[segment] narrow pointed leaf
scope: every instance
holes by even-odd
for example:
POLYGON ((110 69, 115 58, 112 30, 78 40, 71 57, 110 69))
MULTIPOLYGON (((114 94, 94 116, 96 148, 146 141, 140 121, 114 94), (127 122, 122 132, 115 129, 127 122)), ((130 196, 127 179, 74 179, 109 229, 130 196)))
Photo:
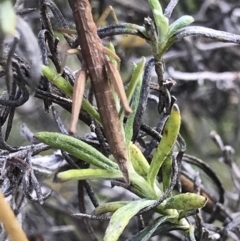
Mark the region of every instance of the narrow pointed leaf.
POLYGON ((196 228, 192 225, 190 225, 189 230, 186 231, 188 237, 190 241, 196 241, 195 234, 194 235, 195 231, 194 233, 195 229, 196 228))
MULTIPOLYGON (((145 62, 146 62, 145 58, 142 58, 142 59, 137 65, 134 69, 133 72, 132 77, 130 81, 130 83, 127 89, 126 93, 128 100, 129 101, 130 101, 132 97, 136 87, 138 83, 142 78, 142 75, 144 70, 145 62)), ((124 111, 122 107, 119 114, 121 120, 124 113, 124 111)))
POLYGON ((117 241, 122 233, 124 229, 127 225, 132 217, 136 215, 140 210, 154 203, 156 201, 152 200, 137 200, 139 201, 134 201, 118 209, 112 216, 104 237, 103 241, 117 241))
POLYGON ((168 34, 168 38, 170 38, 179 30, 187 26, 193 22, 194 22, 194 18, 192 16, 186 15, 184 16, 183 16, 178 19, 169 26, 168 34))
POLYGON ((88 168, 90 169, 75 169, 62 172, 57 175, 58 178, 64 181, 73 180, 77 180, 96 179, 102 179, 106 180, 107 179, 111 179, 122 178, 122 174, 121 172, 116 170, 112 170, 94 169, 88 168))
MULTIPOLYGON (((158 226, 154 232, 153 231, 152 237, 156 235, 158 235, 162 233, 165 233, 169 231, 177 230, 188 231, 189 229, 189 225, 185 226, 185 225, 176 224, 172 223, 167 223, 165 224, 164 222, 159 225, 158 226)), ((145 229, 136 234, 124 241, 142 241, 141 237, 144 241, 145 236, 143 235, 146 235, 141 233, 145 233, 145 230, 145 229)), ((161 218, 160 216, 159 219, 161 218)), ((145 239, 148 240, 150 239, 145 239)), ((174 215, 173 217, 175 217, 174 215)), ((157 220, 156 221, 157 223, 157 220)), ((154 223, 153 224, 154 226, 154 223)), ((151 227, 151 224, 150 225, 151 227)))
POLYGON ((130 203, 132 201, 117 201, 115 202, 106 203, 101 205, 100 205, 96 208, 95 209, 92 214, 93 215, 101 215, 109 212, 113 213, 114 212, 120 208, 130 203))
POLYGON ((172 109, 171 113, 167 121, 163 130, 162 138, 158 146, 151 163, 147 178, 148 182, 153 189, 154 189, 154 183, 156 179, 156 177, 164 161, 171 151, 173 147, 178 136, 181 122, 180 112, 178 106, 174 105, 172 109))
POLYGON ((42 71, 43 75, 55 85, 61 90, 65 93, 70 97, 72 97, 73 93, 73 88, 71 84, 67 81, 60 75, 59 75, 49 67, 44 65, 42 65, 42 71))
POLYGON ((158 35, 160 43, 161 42, 165 39, 168 31, 169 22, 168 18, 165 17, 163 13, 162 8, 159 2, 159 0, 149 0, 149 2, 151 9, 153 13, 154 20, 158 30, 158 35))
POLYGON ((138 173, 134 172, 130 174, 131 180, 131 185, 132 183, 131 190, 140 197, 145 198, 151 199, 155 199, 155 200, 161 196, 162 194, 161 190, 158 188, 157 188, 153 191, 149 186, 148 182, 143 178, 145 177, 140 176, 138 173))
POLYGON ((82 141, 70 136, 64 135, 59 133, 47 132, 39 132, 34 135, 35 138, 44 143, 54 148, 56 148, 67 152, 72 155, 93 165, 99 168, 109 170, 118 170, 118 166, 117 164, 106 157, 101 153, 91 146, 82 141))
MULTIPOLYGON (((116 54, 116 51, 114 45, 113 46, 112 42, 109 42, 108 46, 106 47, 115 54, 116 54)), ((118 63, 116 59, 117 58, 114 58, 110 55, 108 55, 108 56, 110 60, 114 65, 116 68, 118 64, 118 63)))
POLYGON ((148 162, 141 151, 135 144, 131 143, 129 152, 131 163, 132 163, 134 168, 137 173, 143 177, 146 177, 148 173, 150 166, 148 162))
POLYGON ((162 175, 163 189, 164 193, 170 185, 171 181, 172 173, 172 156, 170 155, 169 154, 163 163, 161 171, 162 175))
MULTIPOLYGON (((125 128, 125 135, 126 145, 128 148, 129 151, 129 148, 133 133, 133 126, 134 120, 138 107, 141 90, 143 75, 145 63, 146 61, 144 57, 141 62, 138 65, 136 69, 137 70, 138 70, 138 66, 140 66, 138 73, 137 71, 137 76, 136 80, 133 85, 134 87, 134 93, 132 99, 132 105, 131 103, 132 112, 129 116, 126 123, 125 128)), ((135 79, 136 78, 132 79, 135 80, 135 79)), ((130 84, 131 86, 131 81, 130 84)))
POLYGON ((150 239, 157 228, 165 222, 170 220, 174 218, 174 216, 161 216, 153 221, 153 222, 140 232, 139 231, 138 235, 134 235, 133 239, 129 239, 129 241, 131 240, 138 241, 146 241, 150 240, 150 239))

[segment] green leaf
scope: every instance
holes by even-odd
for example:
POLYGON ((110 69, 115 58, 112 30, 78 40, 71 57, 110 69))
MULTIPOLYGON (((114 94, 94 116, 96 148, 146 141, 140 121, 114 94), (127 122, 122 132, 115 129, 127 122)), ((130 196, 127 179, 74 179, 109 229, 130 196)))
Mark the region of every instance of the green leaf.
POLYGON ((42 71, 43 75, 55 85, 61 90, 65 93, 70 97, 72 97, 73 93, 73 88, 71 84, 67 81, 60 75, 58 74, 49 67, 44 65, 42 65, 42 71))
POLYGON ((54 148, 56 148, 67 152, 72 155, 93 165, 99 168, 109 170, 117 170, 119 169, 117 164, 106 157, 101 153, 91 146, 84 142, 73 137, 58 133, 48 132, 39 132, 34 135, 35 138, 44 143, 54 148))
POLYGON ((128 149, 128 153, 129 152, 130 144, 132 138, 133 132, 133 126, 134 120, 138 107, 141 91, 142 81, 143 77, 144 67, 146 62, 146 58, 142 58, 141 62, 138 64, 134 72, 133 77, 136 73, 137 74, 136 78, 132 78, 128 89, 129 91, 129 92, 127 90, 127 96, 130 97, 129 93, 130 91, 130 87, 134 92, 132 99, 132 103, 131 106, 132 112, 128 117, 127 121, 125 125, 125 135, 126 145, 128 149))
MULTIPOLYGON (((65 93, 70 97, 72 97, 73 93, 73 89, 72 85, 61 76, 48 66, 42 65, 42 72, 44 76, 61 90, 65 93)), ((101 124, 101 122, 99 114, 96 110, 90 103, 87 99, 83 98, 82 104, 82 108, 98 122, 101 124)))
POLYGON ((146 61, 147 60, 143 57, 141 60, 133 70, 132 79, 131 77, 130 83, 127 89, 126 94, 128 98, 129 102, 130 101, 132 97, 136 87, 139 82, 140 81, 141 81, 145 65, 146 61))
POLYGON ((168 155, 163 163, 161 171, 162 175, 163 189, 164 193, 170 185, 171 181, 172 171, 172 156, 170 155, 168 155))
POLYGON ((148 182, 141 176, 137 173, 136 172, 132 172, 130 175, 131 183, 131 190, 140 197, 150 199, 155 199, 155 200, 159 198, 162 194, 161 190, 158 188, 157 188, 154 190, 152 190, 149 186, 148 182))
POLYGON ((117 241, 120 236, 132 217, 136 215, 140 210, 154 203, 156 201, 152 200, 143 200, 133 201, 126 205, 118 209, 112 216, 104 236, 104 241, 117 241))
POLYGON ((190 225, 189 230, 186 231, 187 236, 188 236, 190 241, 196 241, 194 231, 195 231, 195 227, 192 225, 190 225))
POLYGON ((148 162, 141 151, 135 144, 131 143, 130 146, 129 152, 131 163, 132 163, 134 168, 137 173, 143 177, 146 177, 148 173, 150 166, 148 162))
MULTIPOLYGON (((129 103, 130 102, 136 87, 139 82, 142 78, 142 75, 144 70, 145 62, 146 62, 145 58, 141 58, 143 59, 136 65, 134 63, 133 69, 133 73, 131 78, 130 83, 126 91, 126 95, 128 99, 129 103)), ((124 116, 124 112, 123 108, 121 108, 119 114, 119 118, 122 119, 123 119, 124 116)))
POLYGON ((101 215, 109 212, 113 213, 114 212, 120 208, 130 203, 132 201, 118 201, 114 202, 111 202, 100 205, 97 207, 95 209, 92 214, 93 215, 101 215))
MULTIPOLYGON (((113 44, 111 43, 113 42, 109 42, 108 46, 106 47, 115 54, 116 54, 115 48, 113 44)), ((118 64, 118 63, 116 59, 115 59, 110 55, 108 55, 108 56, 110 60, 114 65, 116 68, 118 64)))
POLYGON ((164 161, 171 151, 173 147, 178 136, 181 122, 181 118, 179 109, 178 109, 177 105, 174 105, 172 109, 171 113, 167 121, 163 130, 162 138, 153 157, 148 174, 147 178, 148 182, 153 189, 154 189, 154 185, 156 178, 157 175, 164 161))
MULTIPOLYGON (((153 238, 154 235, 169 232, 167 231, 177 230, 188 231, 189 229, 189 227, 187 227, 184 225, 182 226, 181 224, 167 223, 161 222, 163 223, 159 224, 155 231, 151 234, 153 238), (155 233, 156 231, 156 234, 155 233)), ((150 225, 150 228, 152 224, 153 228, 155 225, 157 226, 157 224, 154 223, 159 221, 157 220, 165 217, 159 217, 159 218, 155 220, 155 221, 143 230, 129 238, 125 241, 140 241, 145 240, 145 236, 146 235, 148 234, 148 230, 147 230, 150 225)), ((172 216, 166 216, 170 218, 172 216)), ((146 239, 146 240, 150 240, 148 239, 146 239)), ((167 219, 170 220, 172 219, 167 219)), ((161 221, 160 219, 159 222, 161 221)), ((174 215, 173 217, 175 217, 174 215)))
POLYGON ((149 225, 140 232, 139 231, 138 235, 134 235, 133 239, 129 239, 129 241, 131 240, 138 241, 146 241, 150 240, 150 239, 157 228, 164 223, 171 220, 175 218, 174 216, 162 216, 156 219, 149 225))
POLYGON ((149 4, 151 8, 152 11, 156 10, 154 11, 159 11, 162 16, 164 16, 163 13, 161 5, 159 1, 160 0, 149 0, 149 4))
POLYGON ((165 209, 175 209, 180 210, 187 211, 204 207, 206 204, 207 200, 208 199, 203 196, 193 193, 186 193, 182 194, 179 194, 171 197, 165 200, 163 204, 165 209))
POLYGON ((123 176, 121 172, 116 170, 112 170, 94 169, 88 168, 90 169, 75 169, 62 172, 57 175, 58 178, 64 181, 72 180, 76 180, 95 179, 111 179, 122 178, 123 176))
POLYGON ((169 26, 168 35, 168 39, 172 37, 176 32, 182 28, 186 27, 187 26, 193 22, 194 22, 194 18, 192 16, 186 15, 184 16, 183 16, 178 19, 169 26))
POLYGON ((164 42, 166 39, 168 31, 169 22, 168 18, 166 18, 163 14, 162 8, 159 2, 159 0, 149 0, 149 2, 151 9, 153 13, 154 20, 158 30, 158 36, 159 42, 164 42))

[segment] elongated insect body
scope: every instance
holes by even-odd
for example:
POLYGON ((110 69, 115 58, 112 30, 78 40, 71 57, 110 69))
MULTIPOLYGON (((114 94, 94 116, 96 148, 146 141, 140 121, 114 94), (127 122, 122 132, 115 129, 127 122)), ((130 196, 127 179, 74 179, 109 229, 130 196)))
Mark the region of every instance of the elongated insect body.
POLYGON ((92 17, 91 8, 88 0, 69 0, 69 2, 73 12, 77 30, 83 58, 87 67, 95 95, 98 109, 102 122, 103 127, 111 152, 116 160, 123 175, 126 182, 129 183, 129 178, 127 164, 127 159, 126 148, 123 135, 118 117, 118 114, 111 87, 109 84, 106 66, 108 60, 105 56, 103 46, 100 39, 97 34, 97 29, 92 17))

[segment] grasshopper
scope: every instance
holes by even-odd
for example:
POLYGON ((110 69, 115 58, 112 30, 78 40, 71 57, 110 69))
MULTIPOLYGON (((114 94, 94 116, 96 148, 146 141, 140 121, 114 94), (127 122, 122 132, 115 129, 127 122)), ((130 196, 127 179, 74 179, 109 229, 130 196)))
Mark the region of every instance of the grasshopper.
MULTIPOLYGON (((68 0, 73 13, 80 44, 82 56, 84 61, 84 67, 80 72, 76 85, 80 86, 79 82, 81 81, 85 83, 87 74, 90 76, 91 82, 96 99, 98 109, 102 122, 103 129, 110 148, 110 150, 117 162, 126 182, 129 184, 129 177, 127 163, 127 156, 126 147, 123 134, 122 132, 117 110, 111 87, 108 81, 108 77, 110 77, 114 87, 119 96, 125 110, 126 115, 132 112, 128 102, 119 72, 115 67, 115 66, 109 62, 105 53, 105 49, 97 33, 97 28, 93 20, 91 10, 91 6, 88 0, 68 0)), ((81 89, 81 96, 76 95, 77 88, 74 88, 74 97, 73 102, 77 102, 82 96, 83 91, 81 89)), ((73 122, 69 131, 73 133, 75 130, 75 122, 73 122)), ((78 119, 78 113, 76 116, 78 119)))

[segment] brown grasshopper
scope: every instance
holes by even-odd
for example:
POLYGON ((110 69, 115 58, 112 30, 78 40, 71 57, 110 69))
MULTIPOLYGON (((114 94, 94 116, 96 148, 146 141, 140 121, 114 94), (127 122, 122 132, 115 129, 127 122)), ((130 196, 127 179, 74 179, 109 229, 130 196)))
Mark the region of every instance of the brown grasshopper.
MULTIPOLYGON (((120 96, 121 103, 123 104, 127 115, 132 111, 128 104, 127 98, 125 94, 124 87, 122 83, 120 75, 116 68, 108 60, 104 52, 104 47, 97 33, 97 28, 93 20, 91 11, 91 7, 88 0, 68 0, 73 13, 80 44, 82 56, 85 62, 84 63, 90 77, 96 99, 98 109, 102 122, 103 129, 111 151, 118 164, 126 182, 129 183, 129 177, 127 163, 127 156, 125 143, 123 134, 122 132, 117 110, 111 87, 108 81, 108 77, 110 77, 116 91, 120 96)), ((79 76, 83 76, 85 83, 86 75, 80 72, 79 76)), ((75 94, 74 98, 83 98, 75 94)), ((74 126, 73 129, 69 131, 74 131, 74 126)))

